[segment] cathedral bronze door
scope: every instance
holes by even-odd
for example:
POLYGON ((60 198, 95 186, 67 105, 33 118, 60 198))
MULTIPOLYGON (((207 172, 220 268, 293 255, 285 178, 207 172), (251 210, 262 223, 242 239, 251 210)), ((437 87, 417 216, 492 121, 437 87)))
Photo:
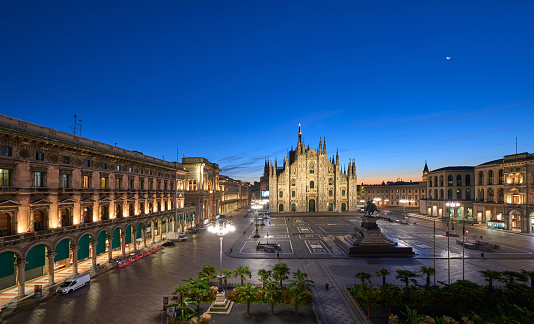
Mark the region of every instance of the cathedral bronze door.
POLYGON ((310 199, 309 202, 309 212, 315 212, 315 201, 314 199, 310 199))

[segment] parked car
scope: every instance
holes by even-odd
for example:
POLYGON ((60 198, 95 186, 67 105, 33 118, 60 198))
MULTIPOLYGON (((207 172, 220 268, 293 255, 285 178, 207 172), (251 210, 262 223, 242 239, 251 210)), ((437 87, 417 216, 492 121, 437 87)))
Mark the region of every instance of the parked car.
POLYGON ((191 233, 192 234, 201 232, 199 230, 194 228, 191 228, 187 230, 187 233, 191 233))
POLYGON ((187 240, 187 236, 186 236, 183 234, 179 234, 178 237, 178 241, 185 241, 187 240))
POLYGON ((161 245, 164 246, 175 246, 175 241, 168 241, 166 242, 165 242, 161 245))
POLYGON ((90 282, 90 278, 89 274, 82 274, 66 280, 57 288, 56 293, 68 294, 69 293, 83 286, 87 286, 90 282))
POLYGON ((96 270, 102 269, 105 267, 99 264, 98 264, 94 266, 90 269, 97 271, 96 270))

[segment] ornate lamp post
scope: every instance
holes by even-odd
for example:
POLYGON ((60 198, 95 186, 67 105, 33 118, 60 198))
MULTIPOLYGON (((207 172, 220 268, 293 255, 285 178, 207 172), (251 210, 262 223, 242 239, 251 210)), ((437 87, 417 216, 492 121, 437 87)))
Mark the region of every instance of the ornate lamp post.
POLYGON ((224 277, 222 273, 223 267, 222 269, 223 242, 223 238, 227 233, 235 230, 235 228, 230 221, 226 221, 218 220, 208 227, 208 232, 209 231, 218 235, 220 239, 220 274, 218 277, 219 281, 219 285, 218 294, 223 292, 222 284, 222 280, 224 277))
POLYGON ((213 303, 209 308, 208 313, 217 314, 228 314, 233 306, 233 302, 229 302, 225 297, 225 293, 223 287, 223 280, 224 276, 222 272, 222 257, 223 238, 227 233, 235 230, 235 228, 231 222, 218 219, 215 223, 214 223, 208 227, 208 231, 209 231, 218 235, 220 239, 220 273, 217 277, 219 281, 219 285, 218 290, 215 301, 213 303))

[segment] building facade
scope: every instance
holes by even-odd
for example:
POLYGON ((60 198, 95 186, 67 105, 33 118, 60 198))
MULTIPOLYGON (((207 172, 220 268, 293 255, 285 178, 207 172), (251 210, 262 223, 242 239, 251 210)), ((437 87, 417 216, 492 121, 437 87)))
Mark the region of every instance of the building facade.
POLYGON ((269 165, 269 206, 271 212, 296 212, 355 211, 357 207, 357 179, 355 162, 351 161, 346 169, 342 169, 339 162, 339 156, 336 152, 335 160, 327 158, 326 141, 320 141, 317 149, 307 147, 302 139, 301 127, 299 123, 298 140, 296 149, 287 152, 282 168, 278 169, 276 161, 269 165))
POLYGON ((225 214, 229 212, 250 206, 251 196, 250 191, 251 187, 249 183, 243 182, 239 180, 235 180, 226 176, 222 175, 219 177, 220 207, 218 214, 225 214))
POLYGON ((26 280, 47 275, 49 285, 54 284, 54 272, 70 265, 74 275, 78 273, 77 262, 90 258, 95 265, 97 256, 104 254, 111 259, 114 251, 136 250, 141 246, 162 240, 168 231, 180 231, 191 225, 196 216, 195 209, 185 206, 184 182, 187 172, 180 163, 166 161, 52 129, 0 115, 0 269, 0 289, 18 285, 18 296, 25 296, 24 284, 26 280))
POLYGON ((428 170, 427 164, 425 163, 421 182, 390 181, 377 185, 365 185, 363 184, 359 186, 359 204, 364 206, 367 201, 373 201, 379 207, 399 207, 407 208, 407 211, 419 211, 421 200, 426 198, 426 185, 428 170))
POLYGON ((219 175, 221 171, 218 165, 202 157, 188 157, 182 159, 182 164, 187 172, 185 182, 186 186, 185 191, 185 202, 187 206, 195 206, 197 218, 195 221, 199 225, 206 224, 213 220, 218 213, 220 204, 219 189, 219 175))

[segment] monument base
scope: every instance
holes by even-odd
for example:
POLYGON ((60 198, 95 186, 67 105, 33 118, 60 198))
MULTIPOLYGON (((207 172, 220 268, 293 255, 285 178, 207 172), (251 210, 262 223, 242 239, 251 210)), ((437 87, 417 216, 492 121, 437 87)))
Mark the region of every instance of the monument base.
POLYGON ((218 292, 216 296, 215 300, 210 306, 207 312, 207 313, 211 314, 220 315, 229 315, 234 304, 234 302, 229 300, 225 298, 225 292, 218 292))
POLYGON ((411 247, 401 247, 393 245, 354 245, 350 243, 346 240, 346 236, 335 236, 335 242, 344 252, 350 256, 359 255, 415 255, 411 247))

